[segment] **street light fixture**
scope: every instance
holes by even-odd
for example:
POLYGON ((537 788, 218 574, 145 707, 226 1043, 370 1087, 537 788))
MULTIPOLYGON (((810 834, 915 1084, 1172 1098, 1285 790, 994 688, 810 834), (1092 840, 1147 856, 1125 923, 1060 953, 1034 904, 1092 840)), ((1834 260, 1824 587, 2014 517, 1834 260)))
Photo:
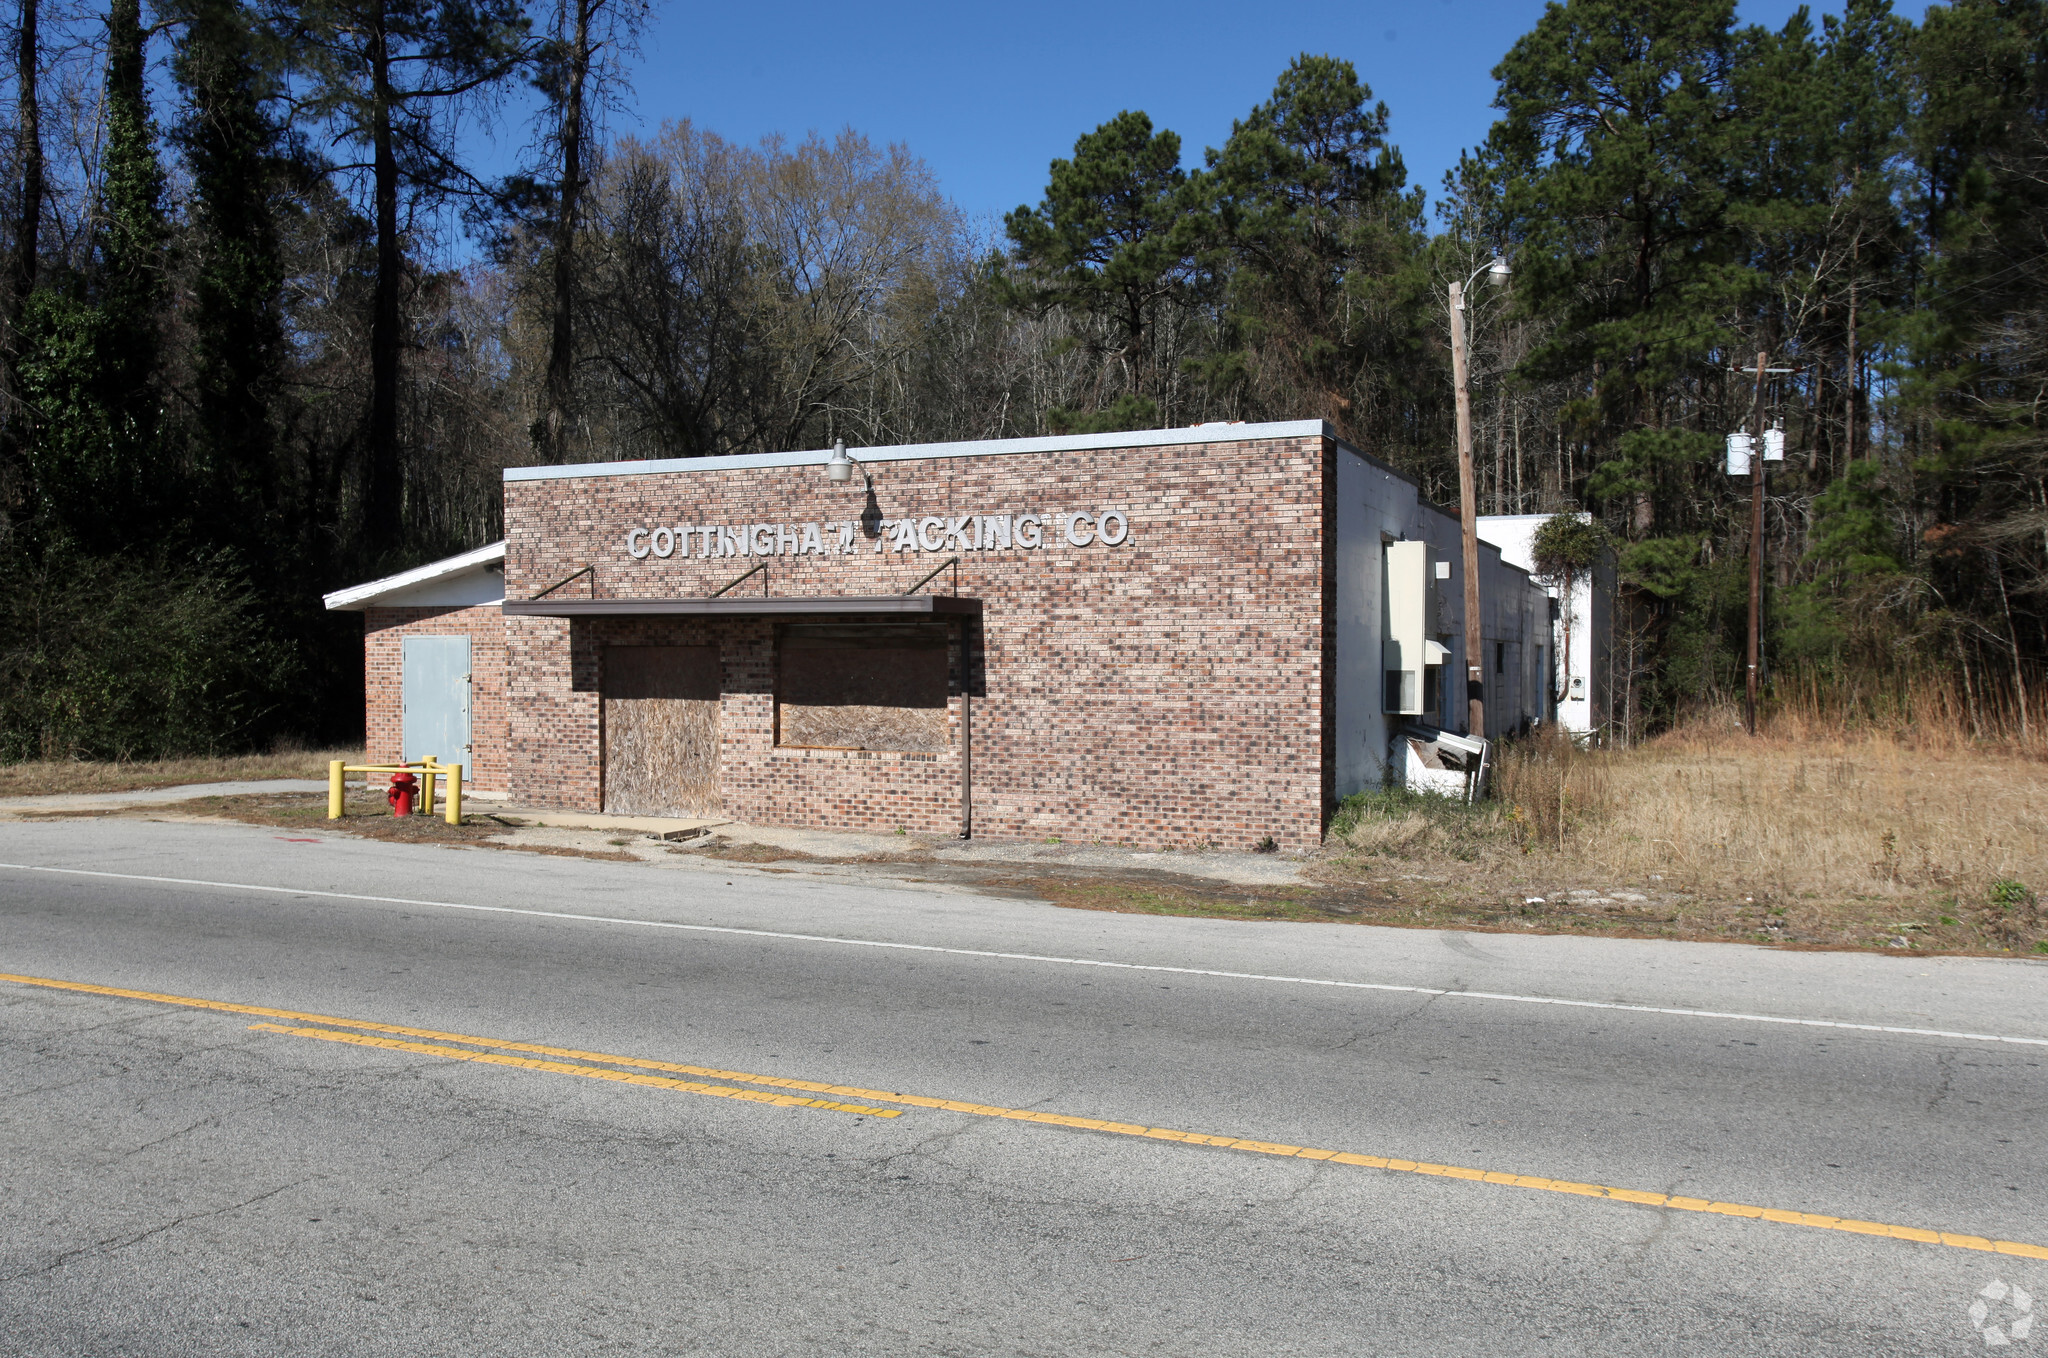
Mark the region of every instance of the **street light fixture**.
POLYGON ((849 481, 853 470, 858 463, 848 455, 843 440, 837 440, 826 465, 830 480, 836 483, 844 483, 849 481))
POLYGON ((1473 271, 1465 281, 1449 283, 1450 316, 1460 482, 1465 608, 1465 649, 1468 679, 1468 734, 1482 740, 1485 736, 1482 666, 1482 624, 1480 610, 1476 492, 1473 456, 1465 313, 1465 291, 1484 271, 1491 286, 1505 285, 1512 273, 1505 256, 1497 253, 1490 262, 1473 271))

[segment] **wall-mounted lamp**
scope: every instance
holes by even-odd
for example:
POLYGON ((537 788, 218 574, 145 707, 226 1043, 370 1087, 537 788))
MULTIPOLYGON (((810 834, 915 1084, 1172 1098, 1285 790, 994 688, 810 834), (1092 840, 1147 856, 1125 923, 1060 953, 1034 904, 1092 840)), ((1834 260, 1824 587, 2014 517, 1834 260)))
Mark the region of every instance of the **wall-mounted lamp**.
POLYGON ((830 480, 836 483, 844 483, 850 480, 853 470, 858 463, 847 454, 843 439, 835 442, 831 457, 826 464, 830 480))
POLYGON ((842 484, 849 482, 856 467, 861 471, 866 491, 866 505, 858 520, 865 537, 878 540, 884 520, 877 501, 873 481, 861 464, 847 453, 843 440, 837 440, 826 465, 829 478, 833 483, 842 484))

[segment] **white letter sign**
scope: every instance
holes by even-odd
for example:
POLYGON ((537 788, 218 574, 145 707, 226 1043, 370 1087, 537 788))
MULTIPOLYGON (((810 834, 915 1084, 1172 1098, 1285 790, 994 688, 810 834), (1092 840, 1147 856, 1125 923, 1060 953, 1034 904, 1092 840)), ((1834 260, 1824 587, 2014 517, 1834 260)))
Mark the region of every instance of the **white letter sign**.
MULTIPOLYGON (((1106 507, 1095 511, 1049 511, 993 514, 975 513, 906 516, 879 520, 874 526, 875 552, 952 553, 1042 549, 1051 546, 1078 549, 1121 547, 1131 540, 1132 527, 1126 510, 1106 507), (1054 528, 1048 543, 1047 528, 1054 528)), ((667 559, 677 554, 702 560, 726 557, 817 556, 841 555, 860 550, 861 520, 831 522, 661 525, 631 528, 624 536, 625 552, 633 560, 667 559)))

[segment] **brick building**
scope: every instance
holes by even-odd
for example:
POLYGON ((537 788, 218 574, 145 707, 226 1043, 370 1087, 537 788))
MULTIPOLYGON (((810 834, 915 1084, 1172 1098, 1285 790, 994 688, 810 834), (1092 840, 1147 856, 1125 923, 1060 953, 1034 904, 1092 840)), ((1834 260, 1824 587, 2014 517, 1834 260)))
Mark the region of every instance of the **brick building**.
POLYGON ((365 629, 366 748, 373 762, 394 762, 431 753, 446 763, 463 763, 467 779, 479 790, 505 792, 510 743, 505 704, 505 629, 502 611, 505 544, 501 542, 324 597, 328 610, 363 612, 365 629))
MULTIPOLYGON (((851 470, 824 451, 507 470, 504 543, 328 597, 329 607, 364 610, 371 756, 461 758, 480 786, 537 805, 643 814, 713 814, 760 823, 1164 845, 1313 847, 1337 797, 1437 763, 1433 727, 1462 720, 1462 571, 1457 519, 1421 501, 1414 484, 1344 444, 1319 421, 852 450, 851 470)), ((1527 574, 1481 545, 1489 736, 1543 719, 1548 711, 1550 602, 1527 574)))

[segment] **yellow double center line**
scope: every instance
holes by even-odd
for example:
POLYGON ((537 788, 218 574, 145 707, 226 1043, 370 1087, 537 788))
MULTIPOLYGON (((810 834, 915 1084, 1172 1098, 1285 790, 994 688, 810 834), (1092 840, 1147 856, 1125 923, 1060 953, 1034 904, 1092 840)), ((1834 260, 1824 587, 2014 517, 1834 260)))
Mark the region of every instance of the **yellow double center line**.
POLYGON ((250 1025, 255 1029, 373 1048, 583 1077, 773 1105, 808 1107, 883 1117, 899 1117, 905 1108, 919 1108, 1443 1178, 1458 1179, 1684 1211, 1762 1220, 2048 1261, 2048 1247, 1943 1231, 1594 1184, 1162 1128, 599 1053, 205 999, 44 978, 0 973, 0 981, 323 1026, 250 1025), (677 1078, 691 1076, 765 1087, 757 1090, 677 1078), (903 1105, 897 1108, 873 1108, 874 1103, 903 1105))
MULTIPOLYGON (((369 1047, 618 1082, 778 1106, 801 1106, 893 1118, 901 1115, 902 1109, 883 1109, 856 1104, 759 1091, 559 1061, 504 1055, 491 1052, 318 1028, 286 1027, 268 1023, 251 1024, 252 1029, 369 1047)), ((591 1054, 563 1052, 581 1060, 606 1062, 615 1065, 649 1066, 758 1082, 760 1077, 754 1077, 591 1054)), ((551 1049, 487 1042, 482 1039, 450 1034, 417 1033, 481 1046, 542 1051, 551 1049)), ((318 1022, 340 1024, 347 1020, 319 1018, 318 1022)))

